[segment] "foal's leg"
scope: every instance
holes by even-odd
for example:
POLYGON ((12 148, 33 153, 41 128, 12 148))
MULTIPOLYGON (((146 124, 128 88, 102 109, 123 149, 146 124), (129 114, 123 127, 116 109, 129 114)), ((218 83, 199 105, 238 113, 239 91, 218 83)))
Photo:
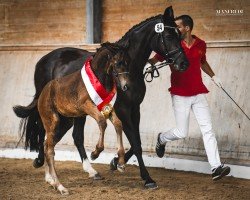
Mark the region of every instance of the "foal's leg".
POLYGON ((46 131, 46 138, 44 146, 45 158, 46 163, 45 166, 45 177, 46 181, 59 191, 63 195, 68 195, 69 191, 60 183, 55 169, 54 157, 55 153, 54 151, 54 147, 58 141, 55 136, 57 125, 58 127, 59 121, 59 116, 55 113, 48 112, 46 118, 43 119, 44 127, 46 131))
POLYGON ((99 126, 100 133, 98 143, 97 142, 96 148, 91 154, 91 159, 94 160, 99 157, 100 153, 104 150, 104 135, 107 125, 107 123, 105 118, 99 111, 98 109, 96 114, 96 116, 93 116, 96 120, 99 126))
POLYGON ((74 142, 77 148, 80 155, 83 167, 83 170, 88 173, 89 173, 89 177, 94 179, 95 180, 101 180, 102 178, 98 172, 94 169, 88 159, 84 146, 84 126, 86 121, 86 117, 83 117, 79 118, 75 118, 74 120, 74 124, 73 133, 72 135, 74 139, 74 142))
POLYGON ((100 133, 99 139, 97 144, 96 147, 95 152, 94 150, 91 154, 91 159, 94 160, 99 157, 99 155, 104 149, 104 133, 107 126, 107 123, 105 117, 104 117, 93 103, 92 101, 86 101, 83 109, 86 113, 87 114, 94 118, 98 124, 99 125, 100 133))
POLYGON ((125 152, 123 144, 122 135, 122 123, 117 116, 114 110, 114 108, 109 118, 112 123, 114 126, 117 134, 118 150, 118 161, 117 168, 120 172, 124 172, 125 168, 125 163, 124 158, 125 152))
MULTIPOLYGON (((36 131, 39 131, 39 150, 38 157, 34 160, 33 165, 35 168, 39 168, 39 167, 43 166, 44 162, 44 142, 45 132, 42 121, 41 120, 40 115, 39 118, 37 120, 38 130, 36 131)), ((60 123, 58 127, 58 132, 57 130, 56 138, 58 141, 58 143, 65 134, 72 126, 73 124, 73 120, 69 118, 64 117, 60 115, 60 123)))

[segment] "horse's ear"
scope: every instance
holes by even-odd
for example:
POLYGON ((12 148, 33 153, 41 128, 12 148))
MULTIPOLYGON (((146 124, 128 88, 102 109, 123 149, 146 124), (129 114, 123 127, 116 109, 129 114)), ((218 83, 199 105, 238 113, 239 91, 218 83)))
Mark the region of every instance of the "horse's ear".
POLYGON ((106 68, 106 73, 109 74, 110 74, 110 70, 111 71, 113 66, 110 64, 111 58, 111 57, 108 53, 107 58, 107 60, 105 68, 106 68))
POLYGON ((172 6, 168 7, 165 9, 165 10, 163 18, 164 23, 166 23, 168 19, 174 20, 174 12, 172 8, 172 6))

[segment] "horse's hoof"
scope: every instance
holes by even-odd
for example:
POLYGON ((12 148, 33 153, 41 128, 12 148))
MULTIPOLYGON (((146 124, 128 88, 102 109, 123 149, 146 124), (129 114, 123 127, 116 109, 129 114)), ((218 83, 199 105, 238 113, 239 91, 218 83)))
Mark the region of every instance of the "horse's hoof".
POLYGON ((99 155, 95 155, 93 151, 91 154, 91 160, 96 160, 94 159, 98 158, 99 155))
POLYGON ((118 158, 117 159, 116 157, 112 159, 110 163, 110 170, 114 171, 117 170, 118 158))
POLYGON ((41 160, 37 158, 33 161, 33 167, 38 168, 42 167, 44 163, 44 160, 41 160))
POLYGON ((119 172, 124 172, 125 170, 125 166, 126 165, 122 164, 123 165, 117 164, 117 168, 119 172))
POLYGON ((94 175, 93 180, 103 180, 104 178, 98 173, 94 175))
POLYGON ((68 189, 63 186, 64 185, 60 185, 57 187, 58 191, 62 194, 60 195, 65 195, 63 196, 69 195, 69 193, 68 189))
POLYGON ((146 189, 157 189, 158 187, 156 183, 155 182, 151 182, 149 183, 145 183, 145 185, 144 185, 146 189))

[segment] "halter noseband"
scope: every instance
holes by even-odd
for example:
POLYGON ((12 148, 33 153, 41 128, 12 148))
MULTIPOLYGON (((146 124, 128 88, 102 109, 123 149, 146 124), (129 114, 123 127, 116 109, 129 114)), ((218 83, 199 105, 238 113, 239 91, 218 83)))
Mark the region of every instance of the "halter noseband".
MULTIPOLYGON (((163 33, 165 28, 172 29, 174 29, 177 34, 179 35, 178 29, 179 28, 165 25, 163 23, 159 23, 162 25, 160 26, 158 28, 156 23, 155 31, 160 34, 163 45, 166 53, 165 54, 165 55, 167 59, 166 61, 160 64, 156 65, 152 65, 145 70, 144 75, 146 82, 152 82, 154 77, 155 78, 156 78, 160 76, 160 74, 158 70, 159 69, 165 66, 172 64, 174 64, 181 54, 183 54, 182 48, 181 47, 171 51, 168 51, 166 47, 167 47, 167 45, 164 37, 163 36, 162 31, 163 33), (174 60, 171 56, 175 54, 177 53, 179 53, 178 54, 174 60), (159 31, 156 31, 156 29, 159 29, 159 31), (148 76, 150 75, 151 77, 148 76)), ((163 21, 163 19, 160 20, 163 21)))
MULTIPOLYGON (((167 63, 172 64, 174 64, 179 57, 183 52, 181 48, 178 48, 174 50, 170 51, 168 51, 166 47, 167 47, 167 45, 164 37, 163 36, 162 32, 164 32, 164 29, 163 31, 159 33, 161 37, 162 42, 166 53, 165 52, 165 56, 166 56, 168 60, 167 59, 167 63), (179 53, 175 59, 171 59, 173 58, 169 57, 177 53, 178 53, 179 51, 179 53), (171 61, 173 62, 170 62, 171 61)), ((178 29, 179 28, 175 27, 164 25, 164 28, 173 29, 174 29, 177 34, 179 35, 178 29)))
POLYGON ((119 72, 119 73, 115 70, 113 68, 113 75, 116 77, 120 76, 118 75, 129 74, 129 72, 127 71, 123 72, 119 72))

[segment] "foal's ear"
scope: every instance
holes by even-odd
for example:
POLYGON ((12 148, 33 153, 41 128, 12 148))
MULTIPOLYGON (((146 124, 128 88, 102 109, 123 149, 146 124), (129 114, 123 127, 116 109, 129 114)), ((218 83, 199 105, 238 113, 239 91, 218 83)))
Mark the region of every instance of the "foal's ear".
POLYGON ((105 69, 106 67, 106 73, 109 74, 112 69, 111 58, 111 57, 108 53, 107 58, 105 69))
POLYGON ((166 23, 168 19, 174 20, 174 12, 172 8, 172 6, 168 7, 165 9, 165 10, 163 18, 164 23, 166 23))

